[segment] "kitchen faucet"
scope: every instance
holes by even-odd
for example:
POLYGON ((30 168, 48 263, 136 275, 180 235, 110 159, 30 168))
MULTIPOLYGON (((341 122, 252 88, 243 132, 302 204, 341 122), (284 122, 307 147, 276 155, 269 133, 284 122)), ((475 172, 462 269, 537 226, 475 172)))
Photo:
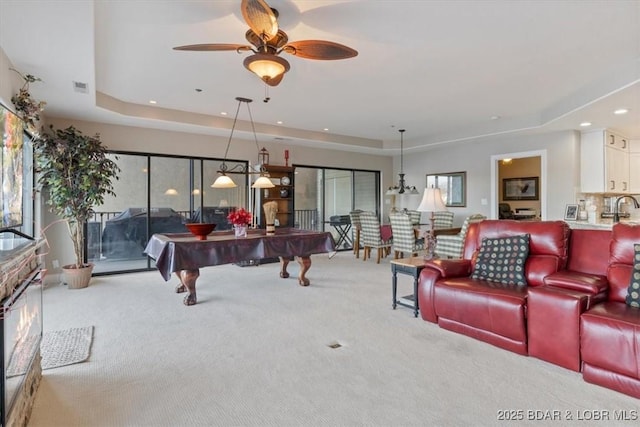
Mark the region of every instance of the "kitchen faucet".
POLYGON ((618 197, 615 202, 615 209, 614 213, 613 222, 615 223, 619 222, 620 218, 619 213, 619 202, 623 199, 627 197, 633 200, 634 206, 636 209, 640 208, 640 204, 637 199, 633 196, 629 195, 624 195, 619 197, 618 197))

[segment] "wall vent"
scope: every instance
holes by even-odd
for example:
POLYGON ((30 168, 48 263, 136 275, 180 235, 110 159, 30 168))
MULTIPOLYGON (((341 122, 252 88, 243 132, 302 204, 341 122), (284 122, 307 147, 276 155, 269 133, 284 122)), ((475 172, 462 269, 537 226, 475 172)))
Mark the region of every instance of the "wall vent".
POLYGON ((81 82, 73 81, 73 87, 75 92, 84 93, 88 93, 88 84, 83 82, 81 82))

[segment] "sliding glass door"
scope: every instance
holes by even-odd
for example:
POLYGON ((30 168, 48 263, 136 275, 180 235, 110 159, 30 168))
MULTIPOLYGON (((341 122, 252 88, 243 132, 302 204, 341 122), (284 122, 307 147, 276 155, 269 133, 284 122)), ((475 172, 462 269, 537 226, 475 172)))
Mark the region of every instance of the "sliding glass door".
MULTIPOLYGON (((196 158, 127 153, 113 153, 108 156, 120 166, 119 180, 113 180, 115 196, 106 196, 103 204, 94 208, 95 215, 87 224, 87 260, 95 264, 94 274, 102 274, 146 270, 154 268, 154 262, 143 253, 149 238, 156 233, 171 233, 188 232, 184 224, 188 222, 215 222, 218 230, 228 228, 226 217, 230 209, 247 206, 247 177, 242 175, 232 176, 238 187, 229 189, 215 189, 210 186, 217 176, 220 161, 196 158)), ((231 168, 235 162, 227 162, 231 168)))
POLYGON ((353 244, 353 236, 348 212, 357 209, 372 211, 378 213, 380 188, 379 178, 380 174, 376 171, 367 171, 295 166, 295 211, 297 227, 331 232, 340 250, 351 249, 353 244))

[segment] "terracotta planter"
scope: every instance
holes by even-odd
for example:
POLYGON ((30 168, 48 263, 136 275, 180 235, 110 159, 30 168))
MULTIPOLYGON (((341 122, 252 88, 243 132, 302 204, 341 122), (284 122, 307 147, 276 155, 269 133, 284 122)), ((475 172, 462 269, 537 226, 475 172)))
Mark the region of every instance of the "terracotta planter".
POLYGON ((71 265, 63 266, 62 268, 64 276, 64 281, 68 286, 69 289, 77 289, 86 288, 89 284, 94 266, 94 264, 89 264, 85 267, 81 268, 75 268, 71 265))

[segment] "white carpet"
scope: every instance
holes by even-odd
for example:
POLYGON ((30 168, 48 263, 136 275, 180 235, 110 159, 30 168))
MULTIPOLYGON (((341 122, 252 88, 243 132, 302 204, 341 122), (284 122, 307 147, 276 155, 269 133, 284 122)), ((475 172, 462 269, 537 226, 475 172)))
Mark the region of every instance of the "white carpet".
MULTIPOLYGON (((356 260, 350 252, 340 252, 331 260, 325 255, 315 256, 307 276, 311 281, 309 288, 297 285, 297 263, 290 263, 291 279, 278 279, 279 264, 269 264, 256 267, 221 266, 202 269, 198 284, 198 304, 189 308, 182 304, 183 294, 174 294, 175 278, 166 284, 157 272, 94 278, 89 288, 69 291, 62 285, 44 290, 45 331, 89 324, 95 325, 95 339, 87 362, 44 372, 29 426, 196 426, 265 425, 269 426, 332 425, 418 425, 422 426, 545 425, 540 421, 528 420, 527 410, 557 410, 575 416, 586 410, 639 410, 639 400, 584 382, 581 375, 533 358, 520 356, 414 318, 411 308, 391 309, 391 277, 388 257, 381 262, 356 260), (497 421, 501 410, 523 411, 523 420, 516 423, 497 421)), ((413 287, 409 276, 398 276, 401 296, 413 287)), ((611 421, 607 425, 630 425, 611 421)))

